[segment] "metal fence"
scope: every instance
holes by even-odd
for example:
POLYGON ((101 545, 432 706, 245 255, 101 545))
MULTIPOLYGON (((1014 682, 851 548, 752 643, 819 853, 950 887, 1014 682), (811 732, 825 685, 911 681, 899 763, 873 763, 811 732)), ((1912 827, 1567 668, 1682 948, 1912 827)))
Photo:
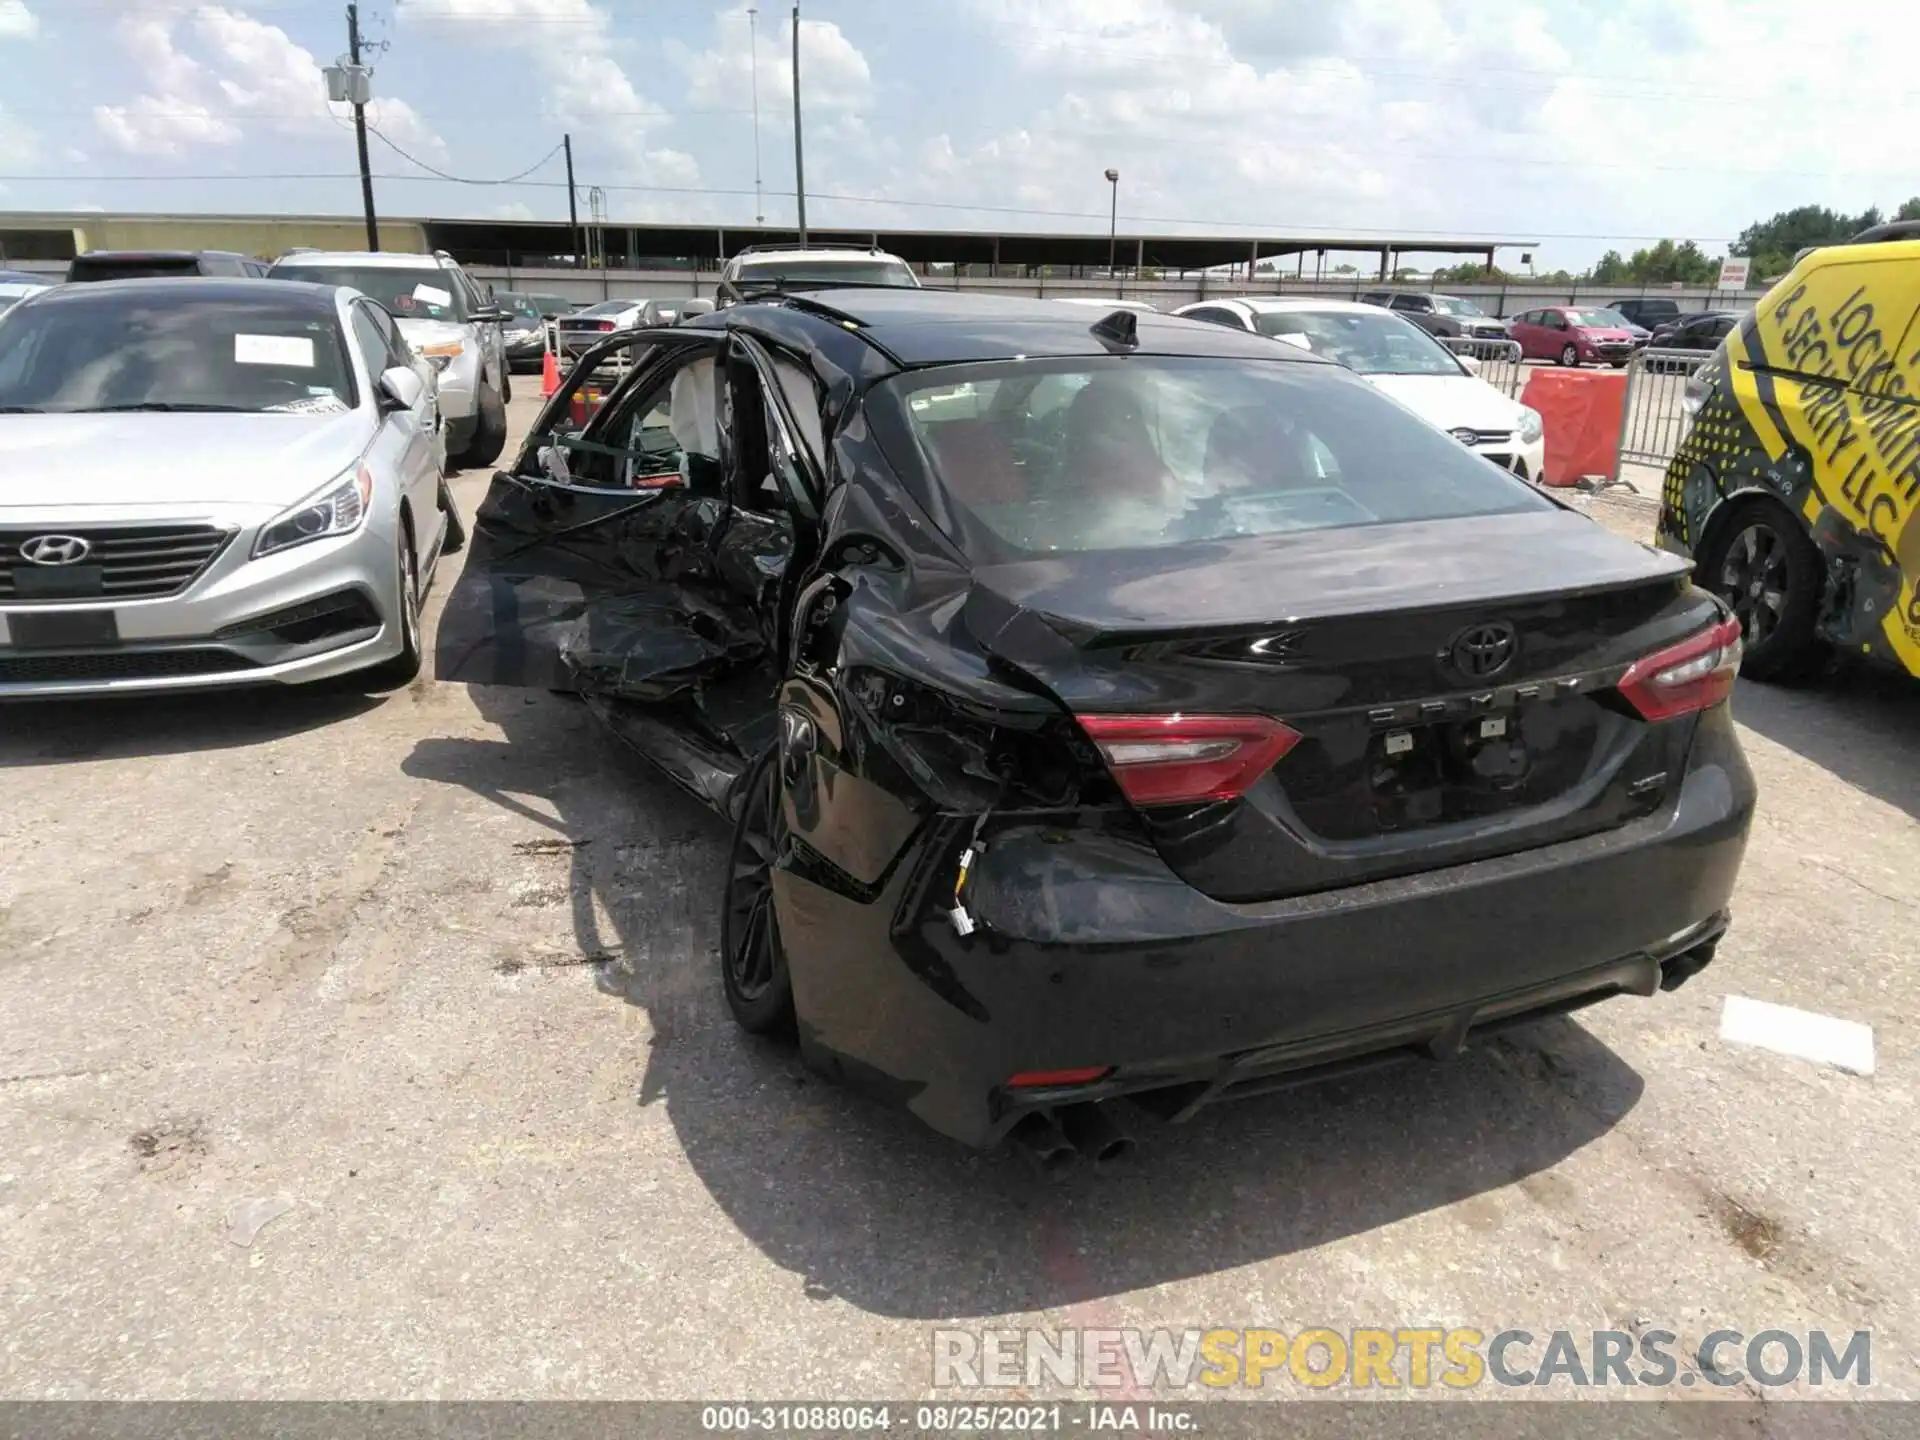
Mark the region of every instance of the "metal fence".
POLYGON ((1694 372, 1712 357, 1708 351, 1646 348, 1635 354, 1628 367, 1626 396, 1622 416, 1619 449, 1620 462, 1664 466, 1673 458, 1692 418, 1683 404, 1688 381, 1694 372))
POLYGON ((1457 355, 1474 361, 1480 378, 1509 396, 1518 399, 1525 381, 1525 371, 1521 362, 1521 348, 1516 341, 1459 337, 1436 337, 1457 355))

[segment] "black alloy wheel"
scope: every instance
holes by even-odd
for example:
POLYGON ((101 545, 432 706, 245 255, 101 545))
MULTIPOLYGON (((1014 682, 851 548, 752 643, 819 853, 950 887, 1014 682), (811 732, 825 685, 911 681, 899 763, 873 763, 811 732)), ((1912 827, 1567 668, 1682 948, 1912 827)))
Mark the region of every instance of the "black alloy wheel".
POLYGON ((777 748, 758 760, 744 783, 744 799, 729 854, 721 933, 722 978, 727 1003, 737 1023, 749 1034, 792 1034, 795 1022, 791 983, 780 938, 773 888, 773 872, 787 842, 781 795, 777 748))
POLYGON ((1800 679, 1815 666, 1822 653, 1815 630, 1822 585, 1822 566, 1817 548, 1794 517, 1775 505, 1763 502, 1750 504, 1732 517, 1701 560, 1700 581, 1727 603, 1743 626, 1743 676, 1762 681, 1800 679))

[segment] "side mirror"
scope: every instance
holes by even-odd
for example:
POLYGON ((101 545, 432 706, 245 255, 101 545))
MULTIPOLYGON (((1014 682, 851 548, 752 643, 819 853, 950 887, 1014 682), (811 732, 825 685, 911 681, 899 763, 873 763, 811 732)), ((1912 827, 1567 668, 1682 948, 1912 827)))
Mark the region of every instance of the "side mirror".
POLYGON ((387 411, 399 410, 412 411, 424 394, 425 386, 420 376, 409 367, 397 366, 386 370, 377 378, 376 387, 381 409, 387 411))
POLYGON ((473 323, 502 323, 509 318, 506 311, 495 308, 487 308, 470 311, 469 320, 473 323))
POLYGON ((1482 367, 1482 361, 1477 357, 1470 354, 1462 354, 1455 357, 1469 375, 1478 375, 1482 367))

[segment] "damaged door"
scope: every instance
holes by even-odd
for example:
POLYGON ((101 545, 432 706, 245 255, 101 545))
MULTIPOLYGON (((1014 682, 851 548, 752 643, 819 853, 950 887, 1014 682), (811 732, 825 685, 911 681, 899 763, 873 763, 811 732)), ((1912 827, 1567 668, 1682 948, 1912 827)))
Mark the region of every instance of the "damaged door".
POLYGON ((796 515, 817 515, 817 461, 801 454, 794 425, 762 376, 763 359, 737 335, 678 329, 634 332, 589 352, 545 410, 511 470, 499 473, 477 514, 468 562, 442 619, 435 660, 439 679, 578 692, 616 732, 695 796, 723 810, 749 758, 772 739, 781 598, 796 545, 796 515), (622 349, 638 353, 629 373, 596 399, 592 377, 599 361, 622 349))

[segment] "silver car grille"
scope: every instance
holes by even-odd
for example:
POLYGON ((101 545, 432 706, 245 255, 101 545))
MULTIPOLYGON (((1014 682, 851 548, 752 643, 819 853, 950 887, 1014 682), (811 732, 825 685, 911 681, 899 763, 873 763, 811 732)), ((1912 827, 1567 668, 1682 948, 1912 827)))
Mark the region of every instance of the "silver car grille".
POLYGON ((74 526, 51 523, 30 528, 0 527, 0 603, 19 605, 40 602, 70 604, 79 599, 136 600, 163 598, 179 594, 187 588, 232 539, 233 531, 208 525, 74 526), (75 566, 50 567, 33 565, 20 554, 21 546, 34 538, 49 535, 79 538, 87 542, 88 552, 75 566), (98 591, 88 586, 83 593, 27 594, 19 578, 23 571, 38 570, 50 580, 64 570, 78 574, 82 569, 98 571, 98 591))

